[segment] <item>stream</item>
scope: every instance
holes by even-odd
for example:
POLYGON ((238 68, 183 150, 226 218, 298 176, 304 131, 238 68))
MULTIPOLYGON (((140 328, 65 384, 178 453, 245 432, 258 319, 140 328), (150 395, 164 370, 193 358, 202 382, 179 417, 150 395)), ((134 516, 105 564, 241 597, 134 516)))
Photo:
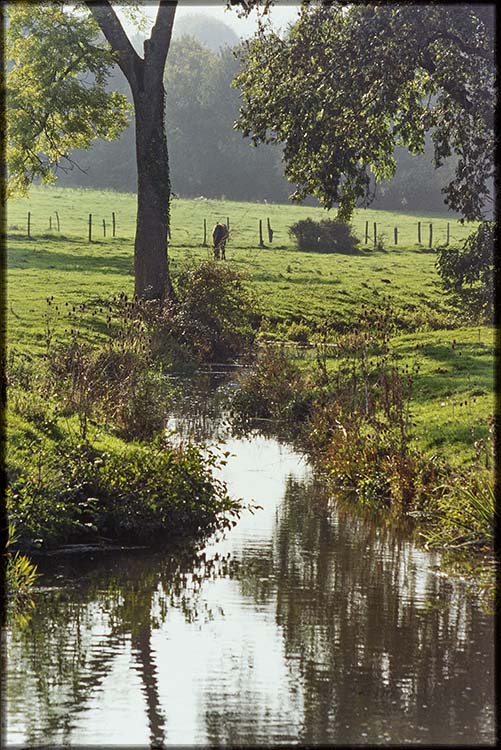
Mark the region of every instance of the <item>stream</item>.
POLYGON ((28 623, 13 623, 6 632, 7 688, 4 697, 7 745, 229 745, 322 744, 333 745, 450 744, 496 744, 494 677, 494 617, 484 612, 479 598, 462 579, 447 577, 438 554, 421 549, 405 535, 338 504, 315 478, 305 459, 286 444, 259 431, 237 438, 218 417, 218 402, 201 397, 194 415, 172 416, 168 427, 178 434, 204 435, 230 454, 221 472, 232 494, 263 508, 244 512, 232 530, 214 535, 203 548, 176 554, 139 550, 50 557, 41 560, 42 584, 34 592, 35 609, 28 623))

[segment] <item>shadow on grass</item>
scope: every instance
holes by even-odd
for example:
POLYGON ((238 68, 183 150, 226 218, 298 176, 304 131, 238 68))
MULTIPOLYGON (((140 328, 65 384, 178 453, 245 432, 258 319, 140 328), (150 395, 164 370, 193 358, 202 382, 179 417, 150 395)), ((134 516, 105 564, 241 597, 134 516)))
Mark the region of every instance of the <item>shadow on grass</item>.
POLYGON ((341 283, 341 280, 330 276, 321 276, 317 275, 313 277, 302 275, 298 275, 302 272, 297 272, 288 273, 285 275, 279 272, 275 273, 264 273, 266 272, 252 274, 252 282, 265 282, 284 283, 298 285, 306 285, 309 287, 313 285, 326 286, 333 286, 341 283), (294 273, 298 274, 294 277, 294 273))
POLYGON ((57 270, 63 272, 73 272, 77 270, 83 272, 115 273, 128 275, 133 272, 133 261, 132 254, 117 254, 115 250, 106 256, 75 253, 68 253, 23 247, 23 248, 9 248, 7 265, 8 269, 51 270, 57 270))
POLYGON ((315 258, 320 257, 333 257, 338 256, 349 257, 371 256, 376 252, 387 252, 385 251, 375 251, 372 249, 356 248, 352 248, 344 250, 340 249, 329 251, 322 251, 304 250, 297 247, 290 248, 298 253, 305 255, 310 255, 315 258))
MULTIPOLYGON (((440 448, 445 445, 451 446, 458 445, 461 449, 466 445, 472 445, 473 439, 486 438, 488 431, 488 425, 481 424, 477 424, 474 429, 474 438, 472 436, 472 427, 470 423, 462 423, 458 421, 452 424, 428 424, 425 439, 430 448, 440 448)), ((469 416, 467 412, 463 412, 456 407, 455 414, 456 419, 458 420, 469 416)), ((444 419, 452 414, 452 406, 447 406, 443 411, 444 419)))
MULTIPOLYGON (((471 397, 492 393, 494 376, 493 351, 477 342, 471 342, 463 344, 458 344, 454 350, 451 344, 425 344, 423 349, 417 351, 411 347, 405 349, 406 356, 411 356, 413 352, 422 354, 434 369, 428 373, 420 373, 415 382, 413 389, 413 398, 418 402, 425 402, 431 397, 450 397, 457 393, 464 393, 469 392, 471 397)), ((401 349, 399 353, 405 351, 401 349)))

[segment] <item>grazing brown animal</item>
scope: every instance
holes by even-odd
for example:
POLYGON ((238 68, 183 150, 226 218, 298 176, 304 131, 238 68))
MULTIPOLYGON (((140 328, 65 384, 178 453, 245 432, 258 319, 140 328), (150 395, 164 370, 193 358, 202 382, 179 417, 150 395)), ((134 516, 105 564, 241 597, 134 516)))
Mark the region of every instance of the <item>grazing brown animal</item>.
POLYGON ((229 233, 228 229, 226 225, 218 222, 214 227, 212 234, 213 243, 214 259, 225 259, 225 251, 226 243, 229 237, 229 233))

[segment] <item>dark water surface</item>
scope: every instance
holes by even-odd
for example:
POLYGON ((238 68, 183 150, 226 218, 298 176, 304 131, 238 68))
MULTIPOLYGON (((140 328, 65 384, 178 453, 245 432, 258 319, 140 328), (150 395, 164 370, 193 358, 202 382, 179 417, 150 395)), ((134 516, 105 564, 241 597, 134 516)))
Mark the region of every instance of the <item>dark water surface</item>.
POLYGON ((13 625, 8 633, 7 741, 13 743, 73 745, 178 744, 397 744, 494 744, 494 619, 483 612, 480 602, 463 581, 450 579, 441 571, 439 555, 422 550, 402 536, 337 506, 323 491, 300 455, 273 439, 255 435, 250 438, 227 437, 225 448, 233 453, 222 473, 233 493, 264 506, 253 515, 248 511, 224 538, 212 539, 194 558, 141 551, 96 555, 84 558, 59 557, 43 563, 44 585, 35 592, 36 610, 28 625, 13 625))

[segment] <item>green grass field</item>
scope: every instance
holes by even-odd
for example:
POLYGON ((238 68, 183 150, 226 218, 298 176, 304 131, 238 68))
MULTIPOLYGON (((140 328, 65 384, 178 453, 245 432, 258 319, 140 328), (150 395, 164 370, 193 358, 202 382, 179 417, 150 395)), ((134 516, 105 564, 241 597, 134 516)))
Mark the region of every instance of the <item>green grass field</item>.
MULTIPOLYGON (((493 411, 494 337, 492 327, 461 327, 447 305, 435 267, 435 253, 428 248, 429 224, 433 223, 433 247, 446 241, 448 222, 451 244, 466 237, 471 229, 438 212, 435 216, 367 210, 356 210, 353 220, 354 231, 361 240, 360 251, 355 255, 299 253, 288 235, 288 227, 301 218, 326 218, 325 210, 301 206, 233 203, 228 201, 175 199, 172 204, 172 239, 169 253, 174 274, 183 264, 210 257, 210 248, 202 247, 205 218, 208 243, 213 223, 229 219, 231 233, 226 262, 248 275, 266 320, 263 336, 286 336, 290 322, 303 320, 312 327, 324 320, 341 329, 355 322, 363 305, 376 308, 389 302, 400 322, 401 332, 392 341, 402 363, 412 366, 418 357, 421 367, 415 381, 413 417, 417 438, 428 451, 440 451, 456 462, 472 457, 473 443, 487 434, 487 419, 493 411), (385 250, 373 250, 373 222, 384 237, 385 250), (262 219, 265 248, 259 248, 258 220, 262 219), (273 242, 269 244, 266 228, 268 218, 274 231, 273 242), (369 221, 369 244, 365 244, 365 224, 369 221), (417 222, 421 222, 421 245, 417 240, 417 222), (398 227, 398 246, 394 245, 394 227, 398 227)), ((135 195, 110 192, 34 187, 29 198, 10 201, 7 214, 7 340, 10 347, 35 353, 43 349, 47 297, 51 296, 62 311, 69 304, 105 298, 119 291, 133 292, 133 249, 135 222, 135 195), (93 215, 93 242, 88 242, 88 215, 93 215), (116 238, 111 237, 112 211, 116 217, 116 238), (29 211, 31 238, 26 237, 29 211), (103 218, 106 222, 107 237, 103 237, 103 218), (56 211, 61 225, 58 232, 56 211)))
MULTIPOLYGON (((349 323, 359 304, 378 305, 383 297, 393 302, 404 317, 412 317, 412 327, 420 322, 440 328, 447 311, 434 265, 435 256, 426 245, 417 244, 417 222, 422 224, 422 241, 426 242, 426 227, 433 222, 435 242, 445 242, 447 222, 451 225, 450 237, 460 239, 466 237, 470 229, 447 218, 364 210, 356 211, 353 221, 354 230, 361 239, 361 251, 356 255, 325 255, 297 252, 288 234, 288 227, 297 220, 308 217, 325 218, 327 213, 319 208, 207 201, 174 200, 172 204, 172 236, 170 254, 173 272, 184 262, 210 257, 210 250, 203 246, 204 218, 207 223, 207 238, 215 221, 230 219, 231 239, 227 251, 228 263, 250 275, 259 297, 263 311, 271 319, 327 319, 331 322, 349 323), (366 220, 371 228, 374 222, 388 234, 387 251, 375 251, 364 244, 366 220), (272 245, 267 240, 266 222, 269 217, 274 234, 272 245), (259 218, 263 223, 265 248, 259 248, 259 218), (398 247, 392 246, 394 225, 399 227, 398 247)), ((47 295, 53 295, 60 302, 79 302, 94 297, 104 297, 118 290, 133 291, 133 244, 135 225, 135 195, 110 192, 34 187, 29 198, 10 201, 7 215, 9 303, 9 338, 36 347, 47 295), (93 215, 93 243, 88 242, 88 215, 93 215), (116 238, 111 237, 111 213, 116 215, 116 238), (27 212, 30 216, 31 240, 27 238, 27 212), (103 237, 103 218, 106 222, 107 236, 103 237), (56 211, 60 222, 60 232, 56 228, 56 211)))

